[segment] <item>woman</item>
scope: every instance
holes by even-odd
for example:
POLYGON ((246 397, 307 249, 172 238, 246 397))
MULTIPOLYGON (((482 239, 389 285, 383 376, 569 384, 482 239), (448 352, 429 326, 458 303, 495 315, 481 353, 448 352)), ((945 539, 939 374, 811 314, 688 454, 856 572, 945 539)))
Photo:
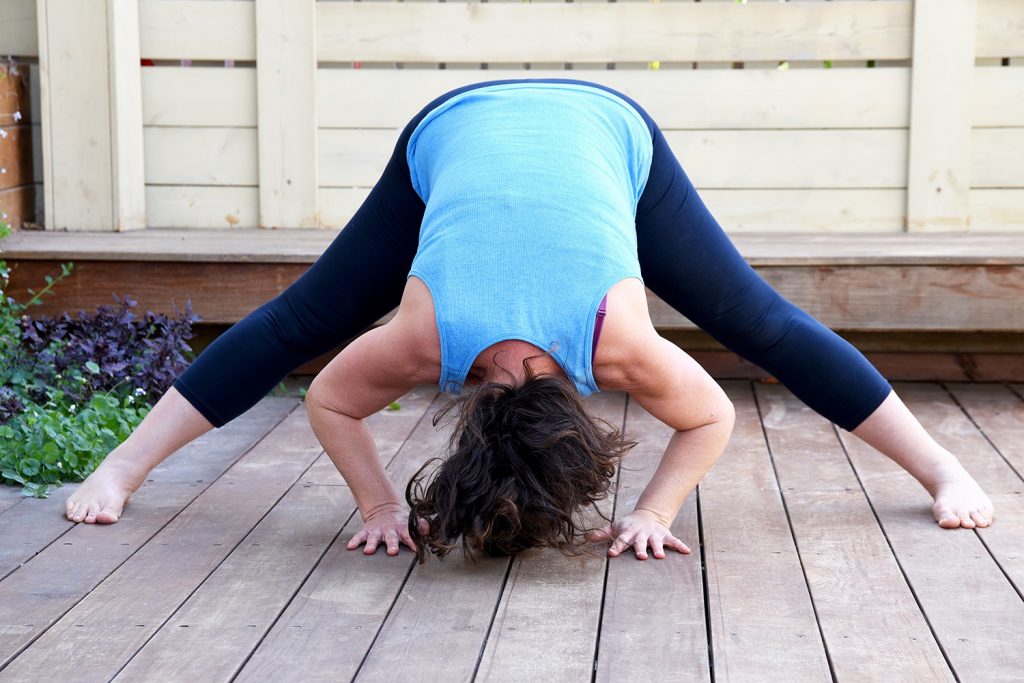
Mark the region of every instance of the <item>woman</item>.
POLYGON ((351 342, 313 382, 306 401, 313 430, 353 490, 365 525, 348 543, 371 554, 382 541, 391 555, 403 541, 423 559, 424 545, 442 556, 461 534, 468 560, 477 552, 504 553, 537 544, 576 548, 572 512, 604 495, 615 463, 631 446, 620 435, 587 417, 577 397, 594 391, 620 389, 677 431, 634 513, 587 535, 589 541, 612 540, 610 556, 633 546, 638 558, 665 557, 664 548, 689 549, 667 530, 680 505, 725 447, 732 424, 732 409, 719 387, 683 351, 656 335, 647 312, 644 285, 727 347, 770 372, 813 409, 884 453, 910 472, 934 497, 933 515, 944 528, 987 526, 992 520, 992 503, 952 454, 931 439, 881 376, 855 348, 779 295, 747 265, 705 207, 653 120, 637 103, 608 87, 564 78, 477 83, 445 93, 422 109, 405 128, 381 179, 352 219, 314 265, 288 289, 224 333, 199 356, 136 430, 68 500, 67 516, 74 521, 115 523, 126 499, 158 462, 205 431, 221 426, 251 407, 294 368, 345 341, 399 305, 395 318, 351 342), (432 381, 453 392, 470 385, 449 407, 458 414, 450 457, 425 492, 415 477, 407 489, 408 516, 380 464, 364 419, 419 383, 432 381))

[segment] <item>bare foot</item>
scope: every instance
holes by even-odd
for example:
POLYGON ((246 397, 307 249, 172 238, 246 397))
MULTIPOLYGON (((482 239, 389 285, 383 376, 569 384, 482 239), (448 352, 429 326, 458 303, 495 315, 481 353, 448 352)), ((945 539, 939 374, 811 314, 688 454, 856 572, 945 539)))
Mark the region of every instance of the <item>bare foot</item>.
POLYGON ((65 515, 69 520, 76 522, 111 524, 117 522, 130 496, 143 480, 129 469, 112 461, 113 452, 72 494, 67 500, 65 515))
POLYGON ((959 465, 945 470, 935 478, 934 483, 927 487, 934 497, 933 515, 942 528, 963 528, 988 527, 994 519, 993 508, 991 501, 981 488, 965 469, 959 465))

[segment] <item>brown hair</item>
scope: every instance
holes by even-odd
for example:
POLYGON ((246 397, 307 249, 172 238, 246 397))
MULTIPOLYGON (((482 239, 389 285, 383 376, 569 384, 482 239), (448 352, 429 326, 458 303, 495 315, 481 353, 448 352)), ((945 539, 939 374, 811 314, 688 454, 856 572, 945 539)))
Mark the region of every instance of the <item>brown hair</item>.
POLYGON ((562 376, 535 375, 525 360, 526 381, 520 386, 494 381, 466 389, 445 405, 433 418, 435 428, 446 415, 454 414, 457 420, 448 445, 448 458, 430 458, 410 479, 405 494, 410 510, 408 530, 415 543, 418 562, 424 564, 427 550, 442 558, 455 548, 460 537, 466 564, 476 564, 481 553, 490 556, 512 555, 530 547, 555 547, 568 557, 588 554, 582 522, 573 516, 583 507, 591 504, 603 520, 611 522, 594 503, 608 495, 618 462, 637 442, 626 441, 620 431, 608 422, 588 414, 574 385, 562 376), (424 470, 433 462, 441 462, 424 491, 424 470), (417 519, 425 519, 430 530, 421 535, 417 519))

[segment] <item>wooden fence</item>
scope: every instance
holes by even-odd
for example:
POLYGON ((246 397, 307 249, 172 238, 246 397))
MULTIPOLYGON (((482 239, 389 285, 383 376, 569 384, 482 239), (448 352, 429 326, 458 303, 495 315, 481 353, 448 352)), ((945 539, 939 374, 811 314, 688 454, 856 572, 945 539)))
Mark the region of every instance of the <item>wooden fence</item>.
POLYGON ((617 87, 650 110, 713 212, 728 230, 829 232, 1024 231, 1024 3, 1019 0, 837 0, 830 2, 366 2, 291 0, 0 0, 0 53, 39 59, 32 75, 40 96, 32 114, 38 139, 37 174, 47 229, 124 230, 148 228, 342 227, 377 179, 404 123, 424 104, 447 89, 480 80, 548 76, 582 78, 617 87))

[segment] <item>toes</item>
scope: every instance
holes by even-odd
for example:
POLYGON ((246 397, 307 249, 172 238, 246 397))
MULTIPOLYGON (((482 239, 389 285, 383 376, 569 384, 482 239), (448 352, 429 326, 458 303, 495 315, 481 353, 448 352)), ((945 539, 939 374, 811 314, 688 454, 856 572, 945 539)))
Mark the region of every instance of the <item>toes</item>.
POLYGON ((960 523, 962 527, 970 529, 975 527, 975 523, 968 512, 962 510, 959 514, 960 523))
POLYGON ((101 524, 112 524, 117 522, 120 514, 111 507, 107 506, 104 507, 96 514, 95 521, 101 524))
POLYGON ((935 514, 936 519, 940 527, 947 528, 956 528, 960 526, 961 521, 958 515, 948 508, 939 508, 935 514))
POLYGON ((978 527, 987 527, 989 523, 988 519, 981 512, 973 511, 970 514, 972 519, 978 527))

